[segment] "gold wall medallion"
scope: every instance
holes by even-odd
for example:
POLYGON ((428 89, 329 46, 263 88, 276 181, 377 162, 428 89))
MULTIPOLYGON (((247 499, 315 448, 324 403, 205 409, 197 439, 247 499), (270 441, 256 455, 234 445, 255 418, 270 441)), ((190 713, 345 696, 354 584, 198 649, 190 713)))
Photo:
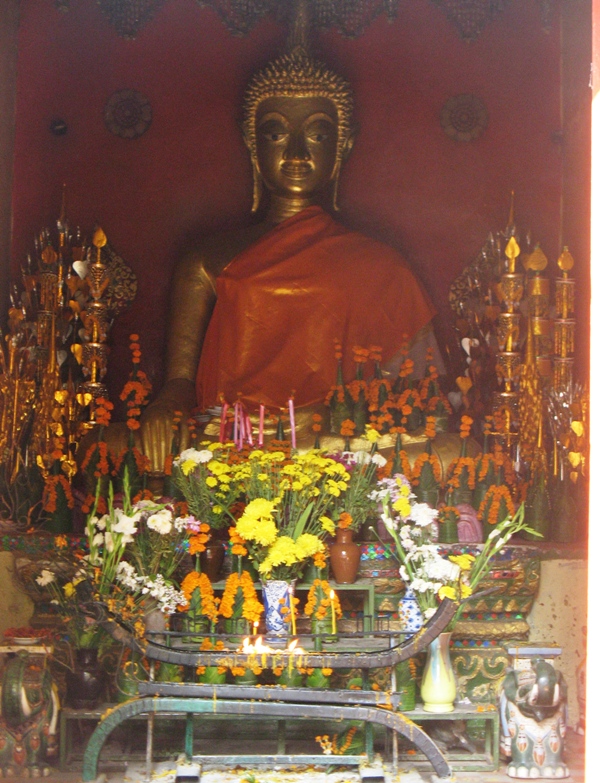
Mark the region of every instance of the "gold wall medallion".
POLYGON ((136 90, 130 89, 124 89, 113 93, 106 103, 104 114, 105 123, 107 128, 116 135, 128 139, 133 139, 137 138, 147 131, 152 121, 152 108, 148 99, 136 90))
POLYGON ((447 135, 457 141, 465 142, 472 141, 480 136, 486 128, 488 123, 488 114, 484 102, 475 95, 465 93, 449 98, 445 103, 441 111, 440 122, 447 135))

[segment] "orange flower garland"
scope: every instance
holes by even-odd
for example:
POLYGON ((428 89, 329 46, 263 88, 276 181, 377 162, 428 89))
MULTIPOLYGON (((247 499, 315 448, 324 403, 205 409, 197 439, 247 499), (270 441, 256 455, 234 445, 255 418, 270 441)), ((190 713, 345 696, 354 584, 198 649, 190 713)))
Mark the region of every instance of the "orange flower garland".
POLYGON ((499 517, 502 501, 504 501, 506 506, 508 516, 513 516, 515 512, 514 504, 509 490, 507 486, 494 484, 489 488, 482 502, 478 511, 480 518, 485 520, 490 525, 495 525, 500 521, 499 517))
POLYGON ((340 431, 340 434, 344 437, 348 438, 353 437, 355 429, 356 429, 356 425, 353 421, 349 419, 345 419, 342 423, 340 431))
POLYGON ((102 397, 98 397, 96 400, 96 406, 94 412, 94 416, 96 423, 100 426, 108 426, 111 418, 111 412, 114 408, 113 403, 102 397))
POLYGON ((200 600, 199 613, 207 617, 211 623, 216 623, 218 618, 218 608, 211 582, 206 574, 192 571, 183 580, 181 584, 181 590, 186 598, 187 604, 178 606, 178 611, 184 612, 189 610, 193 595, 196 589, 199 591, 200 600))
POLYGON ((460 435, 461 439, 465 439, 469 437, 472 424, 473 424, 473 420, 469 415, 464 415, 461 417, 460 430, 460 435))
POLYGON ((312 424, 311 428, 314 433, 319 433, 322 429, 322 423, 323 417, 317 413, 313 413, 312 416, 312 424))
POLYGON ((74 500, 70 483, 63 473, 56 475, 48 475, 45 480, 42 505, 44 511, 51 513, 56 512, 58 500, 58 487, 62 488, 68 508, 73 510, 74 506, 74 500))
MULTIPOLYGON (((331 615, 331 587, 327 580, 315 579, 309 591, 306 604, 304 610, 304 614, 309 617, 314 616, 316 620, 324 620, 331 615)), ((334 593, 333 605, 336 616, 339 620, 342 616, 342 612, 340 603, 336 594, 334 593)))
POLYGON ((412 471, 411 483, 415 486, 419 485, 423 468, 426 464, 430 464, 433 472, 433 476, 436 482, 440 482, 442 475, 442 468, 438 457, 434 454, 429 454, 426 452, 422 452, 416 459, 412 471))
POLYGON ((425 437, 431 440, 435 439, 436 433, 436 416, 426 416, 426 423, 424 433, 425 437))
POLYGON ((239 589, 242 593, 243 599, 241 618, 242 617, 252 623, 258 622, 264 610, 262 605, 258 599, 251 576, 247 571, 243 571, 240 575, 236 572, 231 573, 227 579, 219 608, 219 613, 226 618, 232 618, 239 589))
POLYGON ((448 469, 448 473, 449 477, 447 481, 448 487, 455 489, 474 489, 475 485, 475 463, 472 457, 459 457, 451 462, 448 469), (465 480, 467 486, 461 486, 465 480))

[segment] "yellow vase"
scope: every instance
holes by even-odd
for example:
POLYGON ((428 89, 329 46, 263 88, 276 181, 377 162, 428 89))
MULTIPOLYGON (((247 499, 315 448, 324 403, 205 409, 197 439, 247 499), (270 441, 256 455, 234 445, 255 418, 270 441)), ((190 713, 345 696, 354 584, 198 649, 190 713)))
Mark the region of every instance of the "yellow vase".
POLYGON ((447 632, 441 634, 430 643, 427 652, 427 658, 421 685, 421 696, 425 712, 445 713, 454 711, 454 701, 457 693, 455 676, 452 668, 449 649, 451 633, 447 632))

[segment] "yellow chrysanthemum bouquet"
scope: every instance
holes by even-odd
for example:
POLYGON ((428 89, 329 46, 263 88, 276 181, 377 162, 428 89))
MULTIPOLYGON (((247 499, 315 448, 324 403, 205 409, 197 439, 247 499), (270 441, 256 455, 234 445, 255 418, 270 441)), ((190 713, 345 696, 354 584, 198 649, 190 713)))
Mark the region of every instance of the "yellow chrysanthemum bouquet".
POLYGON ((173 476, 187 503, 190 513, 199 521, 217 527, 229 524, 237 544, 241 544, 257 567, 261 578, 290 580, 298 577, 308 560, 325 549, 324 538, 335 533, 335 524, 331 518, 337 502, 349 488, 350 475, 345 465, 327 456, 320 449, 288 456, 282 451, 237 451, 233 444, 210 444, 203 450, 187 449, 174 460, 173 476))
POLYGON ((325 456, 324 452, 317 450, 288 457, 282 452, 265 452, 257 450, 250 453, 246 461, 236 466, 235 474, 246 503, 243 513, 236 522, 236 532, 244 541, 250 557, 256 564, 261 578, 289 580, 297 578, 310 558, 325 549, 324 538, 334 533, 335 527, 329 516, 337 500, 348 488, 349 475, 343 464, 325 456))

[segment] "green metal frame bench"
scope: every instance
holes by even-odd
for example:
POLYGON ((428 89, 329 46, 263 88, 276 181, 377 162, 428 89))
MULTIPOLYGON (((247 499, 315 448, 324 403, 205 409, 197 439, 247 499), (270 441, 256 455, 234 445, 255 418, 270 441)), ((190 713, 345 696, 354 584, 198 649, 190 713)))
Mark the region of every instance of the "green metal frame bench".
MULTIPOLYGON (((359 720, 366 723, 366 754, 370 762, 373 756, 372 724, 379 724, 408 739, 432 765, 437 776, 442 779, 452 779, 452 769, 435 743, 407 713, 396 712, 400 697, 392 692, 357 690, 268 687, 151 682, 140 683, 140 697, 117 706, 106 713, 90 737, 84 755, 82 775, 83 783, 95 782, 100 752, 110 733, 125 720, 147 714, 149 722, 147 752, 148 772, 152 762, 152 731, 154 715, 186 714, 185 750, 186 760, 213 761, 226 757, 193 757, 193 715, 212 715, 251 716, 281 719, 359 720)), ((96 617, 116 640, 143 654, 151 661, 171 663, 190 667, 247 665, 258 659, 262 668, 271 668, 299 663, 303 666, 339 669, 358 668, 365 674, 369 669, 392 667, 424 650, 446 627, 455 614, 456 605, 445 598, 434 616, 409 640, 387 649, 340 652, 334 650, 307 652, 299 655, 284 651, 249 656, 237 650, 190 650, 147 639, 142 644, 114 618, 103 613, 96 617)), ((312 756, 284 755, 227 757, 227 764, 294 763, 361 764, 365 756, 327 756, 320 754, 312 756)))

